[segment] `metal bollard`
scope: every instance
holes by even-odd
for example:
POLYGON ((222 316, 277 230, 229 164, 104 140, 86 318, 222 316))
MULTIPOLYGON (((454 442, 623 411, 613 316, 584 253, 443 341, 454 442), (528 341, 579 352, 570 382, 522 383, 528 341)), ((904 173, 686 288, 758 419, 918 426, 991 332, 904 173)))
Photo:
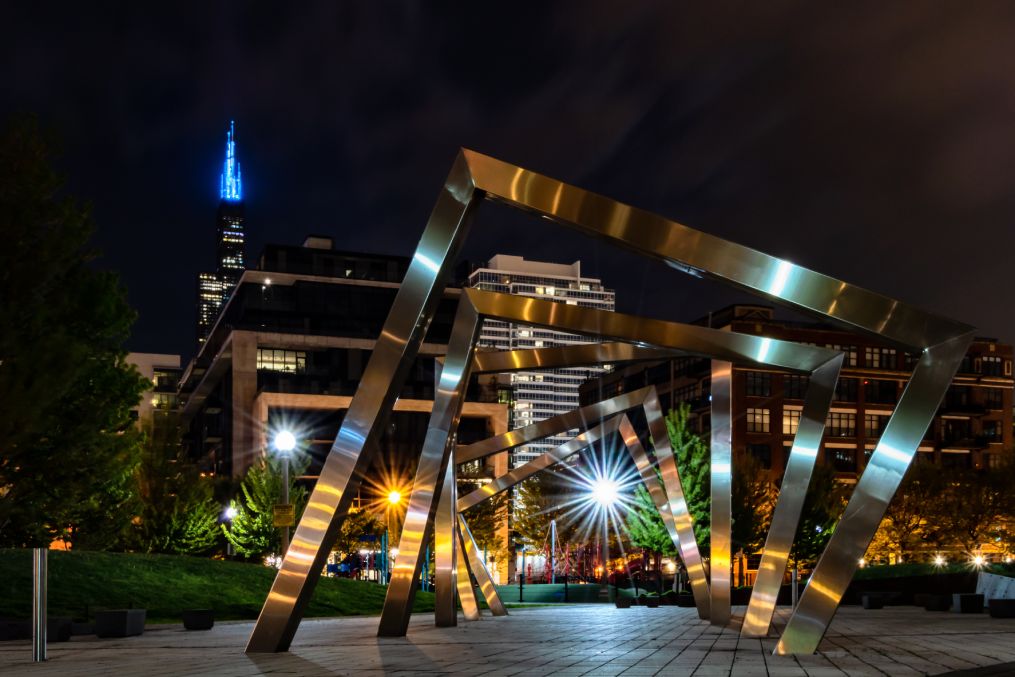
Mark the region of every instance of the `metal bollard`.
POLYGON ((47 571, 48 549, 44 548, 33 548, 33 611, 32 624, 33 646, 33 662, 39 662, 47 660, 47 571))

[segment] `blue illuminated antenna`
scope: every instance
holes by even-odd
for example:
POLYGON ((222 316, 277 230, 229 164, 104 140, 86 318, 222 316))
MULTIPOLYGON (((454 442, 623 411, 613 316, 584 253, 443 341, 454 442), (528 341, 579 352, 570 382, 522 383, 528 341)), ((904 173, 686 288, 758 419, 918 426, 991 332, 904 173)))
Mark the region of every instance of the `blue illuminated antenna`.
POLYGON ((220 196, 221 200, 236 202, 242 200, 242 180, 240 166, 236 160, 235 151, 234 121, 231 121, 229 130, 227 134, 226 155, 223 172, 220 179, 220 196))

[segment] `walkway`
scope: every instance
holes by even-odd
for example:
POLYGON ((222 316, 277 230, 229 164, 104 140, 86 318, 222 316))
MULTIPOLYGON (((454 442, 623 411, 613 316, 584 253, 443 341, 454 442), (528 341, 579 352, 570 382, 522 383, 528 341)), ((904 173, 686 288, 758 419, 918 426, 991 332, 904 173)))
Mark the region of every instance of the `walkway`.
MULTIPOLYGON (((290 653, 247 656, 242 649, 252 626, 251 622, 221 623, 209 632, 186 632, 175 626, 153 627, 140 637, 117 640, 77 637, 72 642, 50 645, 50 662, 32 666, 29 642, 0 643, 0 673, 34 675, 227 675, 293 674, 298 675, 413 675, 459 673, 473 677, 484 675, 733 675, 823 676, 828 675, 925 675, 1015 662, 1015 621, 902 607, 874 611, 842 607, 817 656, 771 657, 774 640, 739 640, 734 630, 718 630, 697 619, 694 610, 674 607, 617 609, 604 604, 512 610, 510 617, 461 624, 456 628, 433 628, 430 614, 414 617, 407 639, 376 639, 376 618, 304 620, 290 653)), ((982 672, 986 674, 1015 674, 1011 672, 982 672)))

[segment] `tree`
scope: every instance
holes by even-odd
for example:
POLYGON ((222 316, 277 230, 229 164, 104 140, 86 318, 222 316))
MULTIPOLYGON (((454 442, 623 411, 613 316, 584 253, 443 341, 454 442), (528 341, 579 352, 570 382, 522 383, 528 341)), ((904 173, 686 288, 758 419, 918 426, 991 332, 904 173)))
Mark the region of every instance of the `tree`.
POLYGON ((844 491, 842 485, 835 479, 835 471, 827 465, 817 464, 814 469, 801 512, 800 519, 790 554, 790 558, 794 565, 813 564, 824 550, 831 536, 844 504, 844 491))
MULTIPOLYGON (((364 509, 351 510, 343 522, 335 543, 332 549, 343 558, 358 553, 368 539, 374 543, 378 542, 385 530, 385 526, 377 516, 364 509)), ((391 547, 397 547, 397 540, 392 542, 391 547)))
POLYGON ((0 296, 0 428, 0 546, 47 546, 56 537, 82 548, 114 548, 123 546, 134 511, 131 474, 139 456, 141 436, 131 427, 130 410, 137 403, 147 384, 127 361, 123 345, 135 317, 115 274, 94 268, 95 253, 87 246, 94 229, 89 210, 60 195, 61 182, 49 165, 49 153, 34 121, 11 124, 0 139, 0 296))
POLYGON ((678 408, 670 411, 666 418, 666 424, 676 461, 699 549, 707 557, 710 540, 710 463, 709 448, 702 438, 691 431, 689 426, 690 406, 682 402, 678 408))
MULTIPOLYGON (((506 556, 508 549, 503 537, 502 528, 506 525, 508 513, 508 492, 501 492, 469 509, 465 514, 470 530, 480 550, 492 555, 495 562, 506 556)), ((462 496, 478 488, 477 484, 466 481, 459 482, 458 495, 462 496)))
MULTIPOLYGON (((273 526, 274 505, 281 503, 282 489, 282 463, 287 460, 272 456, 262 458, 248 469, 241 486, 243 501, 232 500, 230 505, 236 512, 229 526, 222 525, 223 533, 238 553, 247 557, 258 557, 279 553, 281 542, 280 528, 273 526)), ((294 507, 297 523, 308 498, 306 489, 296 484, 296 480, 306 469, 310 459, 302 456, 288 459, 290 466, 290 483, 289 492, 290 502, 294 507)))
POLYGON ((1015 491, 1013 479, 1013 467, 1010 462, 999 468, 986 470, 960 469, 950 469, 945 479, 944 488, 937 497, 934 514, 931 518, 938 530, 934 540, 941 546, 956 544, 968 553, 977 552, 984 543, 999 537, 998 527, 1002 520, 1010 519, 1012 510, 1012 495, 1015 491))
POLYGON ((643 549, 652 555, 653 569, 657 571, 661 570, 661 559, 663 555, 672 555, 677 553, 671 537, 650 494, 644 485, 639 484, 635 490, 632 505, 628 508, 625 518, 626 529, 629 541, 632 546, 643 549))
POLYGON ((220 507, 214 496, 214 490, 210 479, 202 477, 197 467, 187 456, 180 442, 179 428, 172 422, 167 422, 147 430, 140 463, 134 473, 141 510, 134 521, 134 548, 142 552, 178 554, 204 554, 214 550, 221 537, 219 525, 220 507))
POLYGON ((885 518, 879 528, 883 533, 883 540, 887 550, 896 557, 897 561, 908 559, 914 555, 922 536, 926 538, 934 538, 929 522, 935 511, 935 505, 945 487, 943 474, 939 466, 917 460, 910 467, 901 485, 889 505, 885 518))
POLYGON ((742 550, 746 554, 754 554, 762 549, 771 523, 773 508, 773 498, 774 488, 768 475, 759 460, 748 453, 737 458, 732 467, 732 522, 731 535, 733 551, 742 550))

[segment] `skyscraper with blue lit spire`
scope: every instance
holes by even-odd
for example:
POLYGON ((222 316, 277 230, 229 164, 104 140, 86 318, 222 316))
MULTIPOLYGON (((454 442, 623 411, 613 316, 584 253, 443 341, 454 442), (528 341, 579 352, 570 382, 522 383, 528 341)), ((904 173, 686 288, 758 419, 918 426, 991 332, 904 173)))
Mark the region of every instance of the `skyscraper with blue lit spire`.
POLYGON ((215 272, 201 272, 198 279, 197 332, 198 344, 203 343, 213 327, 222 307, 228 299, 245 269, 244 246, 245 242, 244 225, 244 212, 241 168, 236 156, 234 124, 231 120, 227 135, 225 159, 220 179, 220 199, 217 216, 217 267, 215 272))

